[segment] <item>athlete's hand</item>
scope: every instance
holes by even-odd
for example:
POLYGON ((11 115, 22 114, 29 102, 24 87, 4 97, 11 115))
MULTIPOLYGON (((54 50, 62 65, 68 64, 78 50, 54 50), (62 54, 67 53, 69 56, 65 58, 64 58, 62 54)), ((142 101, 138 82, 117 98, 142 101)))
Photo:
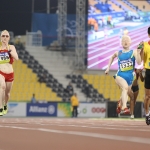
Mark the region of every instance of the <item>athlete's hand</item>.
POLYGON ((106 76, 109 72, 109 69, 107 68, 105 72, 106 76))
POLYGON ((144 42, 142 42, 144 41, 140 42, 139 46, 138 44, 137 52, 139 53, 143 50, 144 42))
POLYGON ((137 52, 137 53, 141 54, 143 51, 143 49, 139 49, 138 47, 137 52))

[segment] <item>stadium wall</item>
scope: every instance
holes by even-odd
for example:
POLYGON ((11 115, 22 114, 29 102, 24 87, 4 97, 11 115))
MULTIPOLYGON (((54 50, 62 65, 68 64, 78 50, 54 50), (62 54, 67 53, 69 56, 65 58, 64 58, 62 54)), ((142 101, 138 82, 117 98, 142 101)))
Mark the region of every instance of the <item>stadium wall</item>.
MULTIPOLYGON (((70 118, 72 115, 71 111, 71 107, 70 103, 59 102, 41 103, 35 103, 17 102, 9 102, 8 105, 8 112, 6 116, 7 117, 59 117, 70 118)), ((78 117, 81 118, 101 118, 114 117, 118 117, 115 110, 116 110, 116 102, 107 102, 103 103, 80 103, 80 105, 78 111, 78 117)), ((135 116, 136 118, 140 118, 143 117, 143 103, 139 102, 136 103, 135 111, 136 115, 135 116)))

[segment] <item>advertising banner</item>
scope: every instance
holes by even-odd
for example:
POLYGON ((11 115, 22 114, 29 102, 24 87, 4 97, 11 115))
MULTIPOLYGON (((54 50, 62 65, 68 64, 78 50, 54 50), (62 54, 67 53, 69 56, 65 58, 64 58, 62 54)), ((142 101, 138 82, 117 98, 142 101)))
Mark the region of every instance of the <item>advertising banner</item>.
POLYGON ((8 105, 8 113, 5 115, 8 116, 23 117, 27 116, 26 115, 26 103, 22 102, 19 103, 15 102, 9 102, 8 105))
POLYGON ((58 103, 57 106, 57 116, 60 117, 71 117, 72 116, 71 111, 71 104, 69 103, 58 103))
POLYGON ((57 115, 57 103, 35 103, 37 104, 28 103, 27 106, 27 116, 38 116, 49 117, 51 116, 56 117, 57 115))
POLYGON ((81 103, 79 107, 79 112, 78 117, 96 117, 105 118, 107 114, 107 112, 106 103, 95 104, 87 103, 81 103))
POLYGON ((102 17, 110 15, 111 16, 114 18, 121 18, 119 17, 124 18, 125 14, 125 12, 104 12, 106 13, 94 14, 89 14, 88 17, 89 18, 93 17, 92 18, 100 19, 102 17))

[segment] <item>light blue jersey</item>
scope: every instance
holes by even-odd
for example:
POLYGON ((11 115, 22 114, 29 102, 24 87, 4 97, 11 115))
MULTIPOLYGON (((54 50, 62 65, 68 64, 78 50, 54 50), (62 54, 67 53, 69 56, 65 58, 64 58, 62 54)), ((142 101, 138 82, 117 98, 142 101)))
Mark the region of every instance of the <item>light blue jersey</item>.
POLYGON ((121 49, 118 54, 118 63, 119 69, 115 76, 113 77, 119 76, 126 80, 126 81, 130 87, 130 85, 131 85, 134 79, 134 72, 135 62, 135 58, 133 54, 133 50, 131 50, 128 52, 123 52, 121 49))

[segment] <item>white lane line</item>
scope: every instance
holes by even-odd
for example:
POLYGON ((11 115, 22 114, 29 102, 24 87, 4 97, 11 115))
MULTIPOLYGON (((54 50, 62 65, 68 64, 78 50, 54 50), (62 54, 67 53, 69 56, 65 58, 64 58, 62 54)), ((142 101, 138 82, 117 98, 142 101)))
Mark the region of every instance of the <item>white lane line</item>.
MULTIPOLYGON (((150 130, 147 128, 139 129, 139 127, 137 128, 131 128, 130 126, 126 126, 125 128, 125 126, 121 128, 117 127, 109 126, 111 127, 107 126, 102 125, 104 126, 90 126, 86 125, 82 124, 84 125, 70 124, 58 124, 52 123, 48 124, 36 122, 34 123, 29 123, 27 124, 34 125, 49 126, 53 126, 57 127, 55 126, 67 127, 82 128, 98 129, 109 130, 114 130, 125 131, 123 130, 127 131, 131 131, 144 132, 150 132, 150 130)), ((18 126, 20 126, 20 124, 16 125, 18 124, 15 124, 16 128, 18 126)), ((9 124, 9 126, 13 127, 14 123, 13 125, 9 124)), ((26 125, 25 123, 24 125, 26 125)))
POLYGON ((150 138, 133 137, 124 136, 112 135, 108 134, 104 134, 93 133, 83 132, 70 131, 54 130, 50 129, 38 128, 29 128, 25 127, 9 126, 4 126, 0 125, 1 128, 9 128, 16 129, 25 130, 40 131, 54 133, 62 134, 75 135, 80 136, 91 137, 104 139, 111 140, 129 142, 139 143, 146 144, 150 144, 150 138))

